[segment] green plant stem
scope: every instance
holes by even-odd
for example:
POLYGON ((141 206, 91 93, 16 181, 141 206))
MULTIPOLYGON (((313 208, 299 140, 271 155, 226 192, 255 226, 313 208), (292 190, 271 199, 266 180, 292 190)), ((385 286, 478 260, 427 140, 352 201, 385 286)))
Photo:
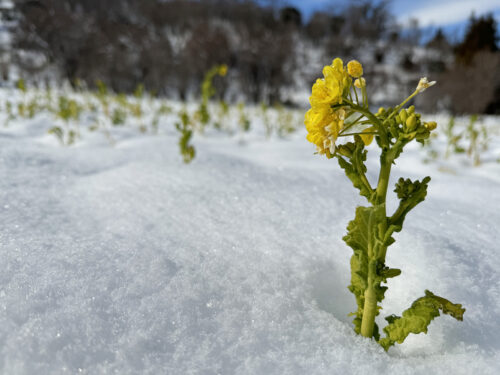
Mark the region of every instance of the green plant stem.
POLYGON ((357 92, 356 87, 353 87, 354 95, 355 93, 356 103, 359 104, 360 104, 357 92))
POLYGON ((400 109, 409 101, 419 93, 420 92, 416 90, 393 110, 391 114, 388 116, 384 122, 384 123, 388 121, 390 119, 396 114, 397 114, 400 109))
POLYGON ((348 103, 351 108, 361 114, 365 115, 366 118, 369 119, 376 128, 384 146, 389 147, 389 140, 387 134, 387 129, 383 125, 378 118, 367 109, 360 106, 346 99, 343 100, 348 103))
POLYGON ((343 133, 338 135, 338 137, 343 137, 355 135, 362 135, 379 134, 376 132, 357 132, 355 133, 349 133, 345 134, 343 133))
POLYGON ((366 290, 364 295, 365 301, 363 312, 363 317, 361 325, 361 335, 368 338, 372 338, 374 329, 375 318, 377 314, 377 302, 375 290, 374 285, 370 285, 366 290))
POLYGON ((346 126, 340 131, 339 136, 342 136, 343 132, 347 131, 349 129, 354 126, 358 124, 363 124, 363 122, 359 122, 359 120, 363 118, 364 116, 362 113, 358 118, 351 123, 350 123, 346 126))
POLYGON ((369 108, 368 97, 366 91, 366 85, 364 85, 361 90, 362 92, 363 107, 368 108, 369 108))
POLYGON ((381 158, 381 168, 380 173, 376 191, 377 195, 377 204, 385 204, 388 186, 390 175, 392 164, 392 159, 388 158, 389 152, 383 152, 381 158))
MULTIPOLYGON (((384 261, 384 259, 378 259, 376 254, 374 254, 370 245, 368 254, 369 258, 368 281, 364 296, 365 297, 361 327, 361 335, 369 338, 373 337, 373 335, 375 320, 378 310, 377 304, 376 289, 378 286, 375 281, 376 275, 376 270, 374 266, 377 261, 384 261)), ((376 204, 383 205, 384 211, 384 216, 386 216, 385 208, 386 198, 393 158, 391 150, 382 151, 380 162, 381 162, 381 168, 378 182, 376 190, 376 204)), ((387 228, 387 220, 384 220, 381 225, 380 231, 385 232, 387 228)), ((385 259, 385 250, 383 249, 383 256, 385 259)), ((371 238, 370 234, 368 234, 368 238, 371 238)))

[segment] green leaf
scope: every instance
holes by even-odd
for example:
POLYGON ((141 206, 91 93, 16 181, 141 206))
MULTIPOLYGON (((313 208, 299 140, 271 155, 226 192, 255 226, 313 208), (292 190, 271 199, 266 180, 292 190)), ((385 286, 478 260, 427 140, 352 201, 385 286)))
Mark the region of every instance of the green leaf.
POLYGON ((355 251, 361 251, 367 255, 369 255, 369 248, 376 238, 377 232, 377 224, 386 219, 384 204, 371 207, 366 207, 358 206, 356 209, 356 215, 354 220, 350 221, 347 228, 348 234, 342 239, 355 251))
POLYGON ((61 127, 55 126, 48 130, 48 133, 51 134, 55 135, 60 142, 64 145, 64 133, 61 127))
POLYGON ((399 207, 389 221, 391 225, 394 225, 394 230, 398 232, 401 230, 406 215, 416 206, 423 201, 424 201, 427 194, 427 188, 430 181, 430 177, 426 177, 421 181, 412 181, 409 179, 400 178, 396 185, 395 191, 400 201, 399 207))
POLYGON ((396 277, 400 275, 401 274, 401 270, 399 269, 392 269, 387 267, 383 267, 378 273, 381 277, 385 279, 390 278, 396 277))
MULTIPOLYGON (((365 295, 365 290, 368 288, 369 282, 375 280, 369 280, 369 268, 373 265, 376 269, 376 258, 381 252, 383 244, 378 237, 378 224, 386 219, 384 205, 379 205, 372 207, 357 207, 355 219, 350 222, 347 227, 348 233, 343 239, 355 252, 351 258, 351 284, 348 288, 355 296, 358 308, 354 322, 356 326, 360 325, 363 313, 365 295)), ((377 297, 378 302, 382 300, 385 289, 384 287, 376 287, 377 297)))
POLYGON ((355 136, 356 140, 355 144, 349 143, 345 145, 352 149, 352 153, 349 158, 351 162, 349 162, 339 155, 337 157, 340 167, 345 170, 346 175, 351 181, 356 188, 360 191, 360 195, 366 197, 369 202, 371 202, 374 194, 373 190, 367 181, 365 175, 367 169, 364 163, 366 159, 367 152, 364 148, 364 142, 357 136, 355 136))
POLYGON ((67 145, 71 145, 74 144, 77 137, 77 133, 73 130, 70 130, 68 133, 67 145))
POLYGON ((454 304, 446 299, 435 295, 426 289, 425 296, 416 300, 409 309, 405 310, 402 317, 392 315, 385 318, 390 323, 383 329, 387 336, 379 341, 380 345, 387 351, 393 345, 397 342, 401 344, 410 333, 418 334, 421 333, 427 333, 427 327, 434 318, 440 316, 440 311, 444 314, 449 315, 462 322, 465 310, 461 304, 454 304))

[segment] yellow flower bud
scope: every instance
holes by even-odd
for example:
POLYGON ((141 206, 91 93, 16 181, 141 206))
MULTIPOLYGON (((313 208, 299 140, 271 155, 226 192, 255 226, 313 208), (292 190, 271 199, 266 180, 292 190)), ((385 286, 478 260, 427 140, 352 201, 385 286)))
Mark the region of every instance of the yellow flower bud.
POLYGON ((429 130, 430 131, 431 131, 437 128, 437 123, 433 121, 429 122, 428 122, 424 124, 425 128, 429 130))
POLYGON ((402 123, 405 123, 408 117, 408 113, 407 112, 405 109, 402 109, 399 114, 400 118, 402 123))
POLYGON ((354 86, 361 89, 362 88, 366 86, 366 80, 362 77, 357 79, 356 79, 354 83, 354 86))
POLYGON ((406 121, 407 129, 410 133, 411 132, 416 129, 417 123, 417 119, 415 115, 416 114, 411 114, 406 121))
POLYGON ((350 75, 355 78, 356 78, 360 77, 363 73, 363 69, 361 63, 355 60, 351 60, 347 65, 347 69, 349 74, 350 75))
POLYGON ((227 65, 223 64, 224 65, 220 65, 218 72, 219 75, 221 76, 225 76, 227 73, 228 68, 227 65))
POLYGON ((409 115, 414 113, 415 109, 415 106, 413 105, 409 107, 408 106, 407 112, 409 115))

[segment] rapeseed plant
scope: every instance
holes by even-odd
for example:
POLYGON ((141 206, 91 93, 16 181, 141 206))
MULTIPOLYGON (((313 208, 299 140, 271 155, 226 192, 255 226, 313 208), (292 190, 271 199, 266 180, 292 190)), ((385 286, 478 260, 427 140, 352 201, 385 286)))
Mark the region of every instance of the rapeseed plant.
MULTIPOLYGON (((484 123, 480 123, 477 115, 474 114, 469 117, 469 122, 467 126, 461 130, 458 129, 455 118, 452 116, 449 120, 447 125, 444 129, 444 134, 446 138, 446 148, 444 156, 447 160, 452 154, 465 154, 472 159, 473 166, 479 166, 481 163, 481 153, 488 149, 491 135, 487 127, 484 123)), ((426 144, 430 149, 429 153, 432 159, 437 159, 440 155, 437 150, 431 148, 430 142, 426 142, 426 144)))
POLYGON ((469 119, 469 123, 466 129, 465 135, 465 139, 469 141, 469 144, 467 148, 467 155, 473 159, 474 166, 477 166, 481 164, 480 156, 481 152, 488 150, 489 137, 487 129, 484 124, 480 125, 478 123, 478 115, 471 115, 469 119))
POLYGON ((143 115, 144 113, 142 105, 142 101, 144 94, 144 85, 140 84, 139 84, 134 91, 135 103, 131 104, 130 105, 130 110, 132 114, 139 122, 139 130, 142 134, 143 133, 147 132, 147 128, 143 122, 143 115))
POLYGON ((72 145, 80 135, 79 128, 79 119, 83 108, 79 104, 76 100, 67 98, 69 97, 62 95, 59 98, 59 106, 56 113, 57 117, 63 121, 64 127, 56 126, 52 127, 48 132, 55 135, 63 145, 72 145), (70 125, 72 121, 76 127, 74 130, 70 125))
POLYGON ((260 110, 262 118, 262 121, 266 130, 266 138, 270 138, 270 137, 272 133, 272 128, 268 113, 269 108, 267 104, 265 102, 261 102, 260 105, 260 110))
POLYGON ((230 130, 226 123, 227 118, 229 114, 229 106, 227 102, 223 100, 219 100, 218 104, 217 115, 217 120, 214 124, 214 127, 219 130, 224 130, 228 132, 230 132, 230 130))
POLYGON ((155 111, 152 121, 151 126, 153 134, 158 134, 159 122, 161 117, 166 115, 172 112, 172 110, 169 106, 164 103, 161 103, 160 107, 155 111))
POLYGON ((196 114, 196 116, 199 121, 201 125, 202 132, 204 128, 210 121, 210 114, 208 108, 208 102, 216 93, 215 89, 213 85, 213 80, 217 75, 223 77, 226 75, 228 70, 227 65, 222 64, 213 67, 206 73, 201 86, 201 100, 199 108, 196 114))
POLYGON ((354 253, 351 258, 351 283, 348 288, 354 294, 358 309, 352 313, 355 332, 365 337, 374 339, 386 350, 396 343, 402 343, 410 333, 425 333, 431 321, 442 313, 450 315, 458 320, 462 320, 465 309, 459 304, 455 304, 426 290, 424 296, 417 299, 401 316, 391 315, 385 318, 388 323, 384 328, 385 337, 381 337, 375 318, 382 308, 380 304, 384 298, 387 280, 401 274, 401 270, 388 267, 385 262, 387 249, 394 241, 393 234, 402 230, 406 215, 425 198, 430 177, 426 177, 420 181, 400 178, 394 189, 400 204, 394 213, 388 215, 386 205, 388 185, 392 166, 407 144, 414 140, 423 143, 437 126, 435 122, 424 122, 413 106, 403 108, 412 98, 435 84, 422 77, 414 92, 395 108, 380 108, 377 113, 372 113, 369 108, 366 88, 367 82, 362 76, 364 70, 358 61, 350 61, 345 68, 342 60, 338 58, 323 68, 323 77, 314 83, 310 99, 311 109, 305 114, 305 125, 308 133, 306 138, 314 144, 318 153, 330 159, 335 158, 353 184, 370 205, 356 208, 355 218, 348 225, 344 240, 354 253), (368 179, 366 165, 367 147, 374 139, 381 152, 377 184, 373 187, 368 179))
POLYGON ((21 100, 17 105, 17 111, 19 116, 22 117, 26 117, 27 107, 26 99, 27 95, 27 88, 24 80, 23 79, 19 79, 16 83, 16 85, 17 89, 21 91, 22 95, 21 100))
POLYGON ((186 110, 184 109, 178 113, 180 122, 175 123, 175 127, 180 134, 179 142, 178 142, 181 155, 185 164, 190 163, 194 159, 196 152, 194 146, 190 144, 191 139, 193 134, 193 127, 192 122, 186 110))
POLYGON ((277 130, 278 136, 283 137, 292 133, 297 129, 295 125, 293 111, 285 109, 282 105, 276 105, 275 108, 277 111, 278 117, 277 126, 278 124, 277 130))
POLYGON ((4 122, 4 127, 8 127, 9 123, 16 118, 12 108, 12 102, 8 100, 6 102, 6 106, 5 110, 7 114, 6 118, 4 122))
POLYGON ((247 132, 250 130, 251 126, 251 122, 245 110, 245 106, 243 102, 239 102, 237 106, 239 117, 239 121, 238 121, 240 128, 243 132, 247 132))

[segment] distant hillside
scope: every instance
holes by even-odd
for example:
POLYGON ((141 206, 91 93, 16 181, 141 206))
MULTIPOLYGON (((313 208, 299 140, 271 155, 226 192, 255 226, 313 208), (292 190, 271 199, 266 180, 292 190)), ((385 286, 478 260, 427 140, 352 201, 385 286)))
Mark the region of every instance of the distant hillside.
POLYGON ((426 46, 420 45, 418 28, 403 33, 388 10, 386 2, 360 1, 330 14, 316 13, 305 23, 298 9, 264 7, 252 1, 208 0, 197 1, 187 0, 153 1, 127 0, 116 2, 104 2, 97 0, 31 0, 15 2, 4 12, 16 26, 10 32, 8 58, 2 60, 4 79, 11 79, 20 75, 37 84, 59 84, 63 81, 74 82, 77 78, 91 88, 100 79, 117 92, 131 92, 140 84, 161 95, 183 99, 199 95, 199 87, 206 71, 216 64, 228 64, 229 77, 215 81, 217 92, 228 101, 279 102, 305 106, 312 82, 321 75, 322 67, 338 56, 346 60, 357 59, 364 64, 368 87, 375 99, 373 105, 394 103, 403 95, 411 91, 420 77, 428 75, 444 84, 427 103, 422 103, 428 110, 447 109, 454 111, 495 112, 499 108, 494 102, 495 90, 500 87, 498 67, 494 67, 498 57, 497 50, 477 44, 476 39, 485 40, 488 33, 495 35, 497 25, 491 23, 492 31, 488 29, 488 19, 471 20, 468 34, 460 45, 452 47, 440 30, 426 46), (460 75, 474 75, 478 66, 494 66, 489 87, 472 90, 474 98, 462 101, 459 107, 453 104, 463 97, 462 90, 470 91, 470 78, 464 87, 456 84, 460 75))

